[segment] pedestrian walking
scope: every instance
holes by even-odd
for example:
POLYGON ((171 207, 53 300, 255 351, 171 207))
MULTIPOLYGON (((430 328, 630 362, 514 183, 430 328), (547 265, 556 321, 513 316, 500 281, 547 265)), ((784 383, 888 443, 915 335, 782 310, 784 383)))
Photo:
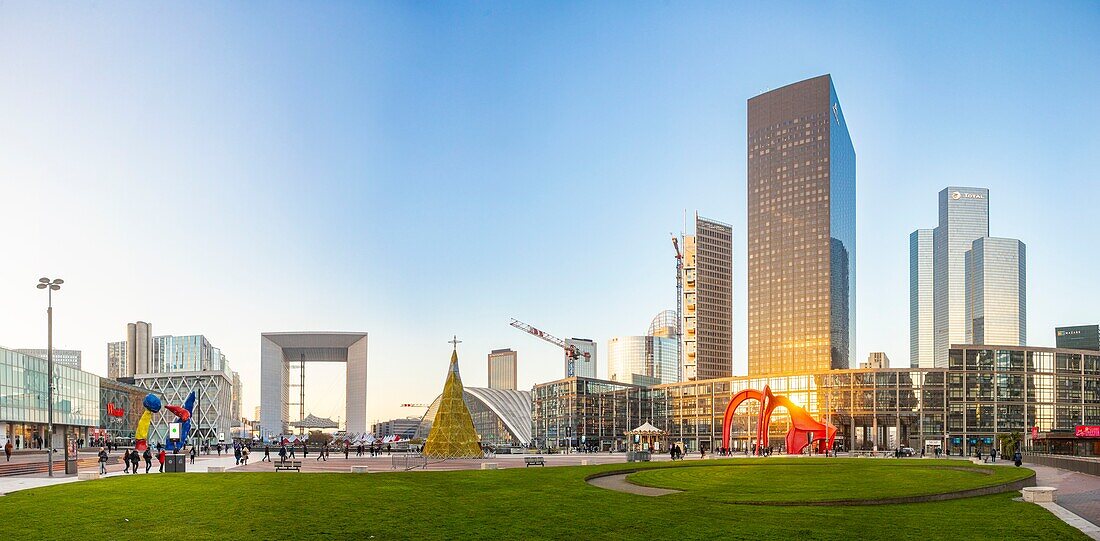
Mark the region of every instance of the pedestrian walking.
POLYGON ((122 459, 125 467, 124 469, 124 473, 129 473, 131 461, 131 454, 130 450, 126 450, 122 459))
POLYGON ((194 465, 197 454, 197 447, 193 445, 191 448, 190 453, 190 463, 194 465))
POLYGON ((1016 450, 1013 456, 1015 466, 1019 468, 1022 464, 1022 454, 1020 450, 1016 450))
POLYGON ((6 459, 6 461, 10 461, 12 454, 13 450, 13 446, 10 440, 5 443, 4 447, 4 451, 6 459))
POLYGON ((241 464, 243 465, 247 465, 249 453, 250 452, 248 448, 249 447, 243 447, 241 450, 241 464))
POLYGON ((280 460, 281 462, 285 462, 287 458, 287 449, 285 445, 282 445, 279 450, 279 454, 280 460))
MULTIPOLYGON (((294 445, 290 445, 289 448, 289 456, 292 460, 296 458, 296 453, 294 445)), ((285 461, 285 456, 284 459, 285 461)))
POLYGON ((157 457, 159 464, 159 473, 164 473, 164 464, 166 461, 166 451, 162 447, 158 445, 159 451, 157 457))
POLYGON ((142 456, 145 462, 145 473, 148 474, 151 467, 152 459, 152 455, 151 450, 147 447, 144 452, 142 456))
POLYGON ((242 451, 239 445, 235 444, 234 449, 235 464, 240 466, 242 455, 242 451))
POLYGON ((134 474, 138 473, 138 469, 140 462, 140 455, 135 448, 130 454, 130 473, 134 474))
POLYGON ((345 443, 344 447, 344 451, 345 459, 346 460, 349 458, 350 446, 349 444, 345 443))
POLYGON ((264 451, 264 455, 261 461, 269 461, 270 463, 270 449, 268 445, 265 445, 264 451))
POLYGON ((104 448, 100 447, 98 454, 99 472, 102 475, 107 474, 106 465, 108 458, 108 454, 104 448))

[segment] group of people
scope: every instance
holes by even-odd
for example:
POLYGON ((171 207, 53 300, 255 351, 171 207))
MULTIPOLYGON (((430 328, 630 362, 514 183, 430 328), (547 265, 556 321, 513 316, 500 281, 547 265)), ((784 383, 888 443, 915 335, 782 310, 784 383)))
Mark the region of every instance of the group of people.
MULTIPOLYGON (((123 472, 137 474, 141 463, 143 459, 145 463, 145 473, 148 474, 152 465, 152 461, 154 456, 150 448, 147 447, 144 451, 139 453, 136 449, 132 450, 126 449, 121 460, 125 467, 123 472)), ((105 447, 100 447, 98 455, 101 474, 106 474, 106 464, 108 460, 108 453, 105 447)), ((159 465, 158 471, 163 473, 166 460, 166 452, 162 445, 158 445, 156 455, 159 465)))

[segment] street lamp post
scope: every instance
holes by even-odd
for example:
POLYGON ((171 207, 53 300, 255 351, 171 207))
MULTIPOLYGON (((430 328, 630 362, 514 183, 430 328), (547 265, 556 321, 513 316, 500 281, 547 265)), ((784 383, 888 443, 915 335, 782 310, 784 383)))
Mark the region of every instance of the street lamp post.
POLYGON ((59 290, 64 282, 62 279, 51 279, 43 277, 36 286, 39 289, 45 289, 48 293, 48 307, 47 311, 48 325, 47 368, 48 372, 47 381, 48 388, 47 397, 47 420, 48 426, 46 440, 48 456, 48 475, 53 478, 53 447, 52 443, 53 433, 53 415, 54 393, 54 364, 52 352, 52 291, 59 290))

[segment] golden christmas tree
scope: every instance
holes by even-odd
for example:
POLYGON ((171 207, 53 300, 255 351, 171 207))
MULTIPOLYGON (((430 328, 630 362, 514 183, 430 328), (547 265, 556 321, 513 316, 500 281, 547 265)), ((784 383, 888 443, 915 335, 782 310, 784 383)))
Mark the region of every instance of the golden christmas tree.
POLYGON ((448 374, 435 417, 426 442, 422 451, 423 456, 431 458, 479 458, 483 456, 469 410, 463 398, 463 388, 459 372, 457 350, 457 338, 451 341, 455 348, 452 353, 448 374))

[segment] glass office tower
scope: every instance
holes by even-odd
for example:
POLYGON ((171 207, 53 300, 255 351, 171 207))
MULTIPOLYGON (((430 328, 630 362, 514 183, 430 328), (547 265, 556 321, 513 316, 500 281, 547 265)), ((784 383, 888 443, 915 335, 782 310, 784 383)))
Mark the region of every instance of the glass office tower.
POLYGON ((970 250, 975 240, 989 236, 988 189, 950 186, 939 192, 939 225, 934 229, 933 238, 934 268, 933 273, 934 321, 934 367, 947 367, 950 344, 966 343, 966 252, 970 250))
POLYGON ((1026 246, 1017 239, 984 237, 974 241, 972 249, 966 252, 966 335, 968 344, 985 344, 1011 346, 1026 345, 1026 246))
POLYGON ((748 271, 749 375, 844 368, 854 365, 856 272, 855 267, 855 153, 830 75, 822 75, 762 94, 748 100, 748 271))
POLYGON ((934 331, 933 282, 933 229, 918 229, 910 235, 910 333, 911 337, 910 366, 914 368, 930 368, 934 366, 934 347, 933 343, 934 331))

